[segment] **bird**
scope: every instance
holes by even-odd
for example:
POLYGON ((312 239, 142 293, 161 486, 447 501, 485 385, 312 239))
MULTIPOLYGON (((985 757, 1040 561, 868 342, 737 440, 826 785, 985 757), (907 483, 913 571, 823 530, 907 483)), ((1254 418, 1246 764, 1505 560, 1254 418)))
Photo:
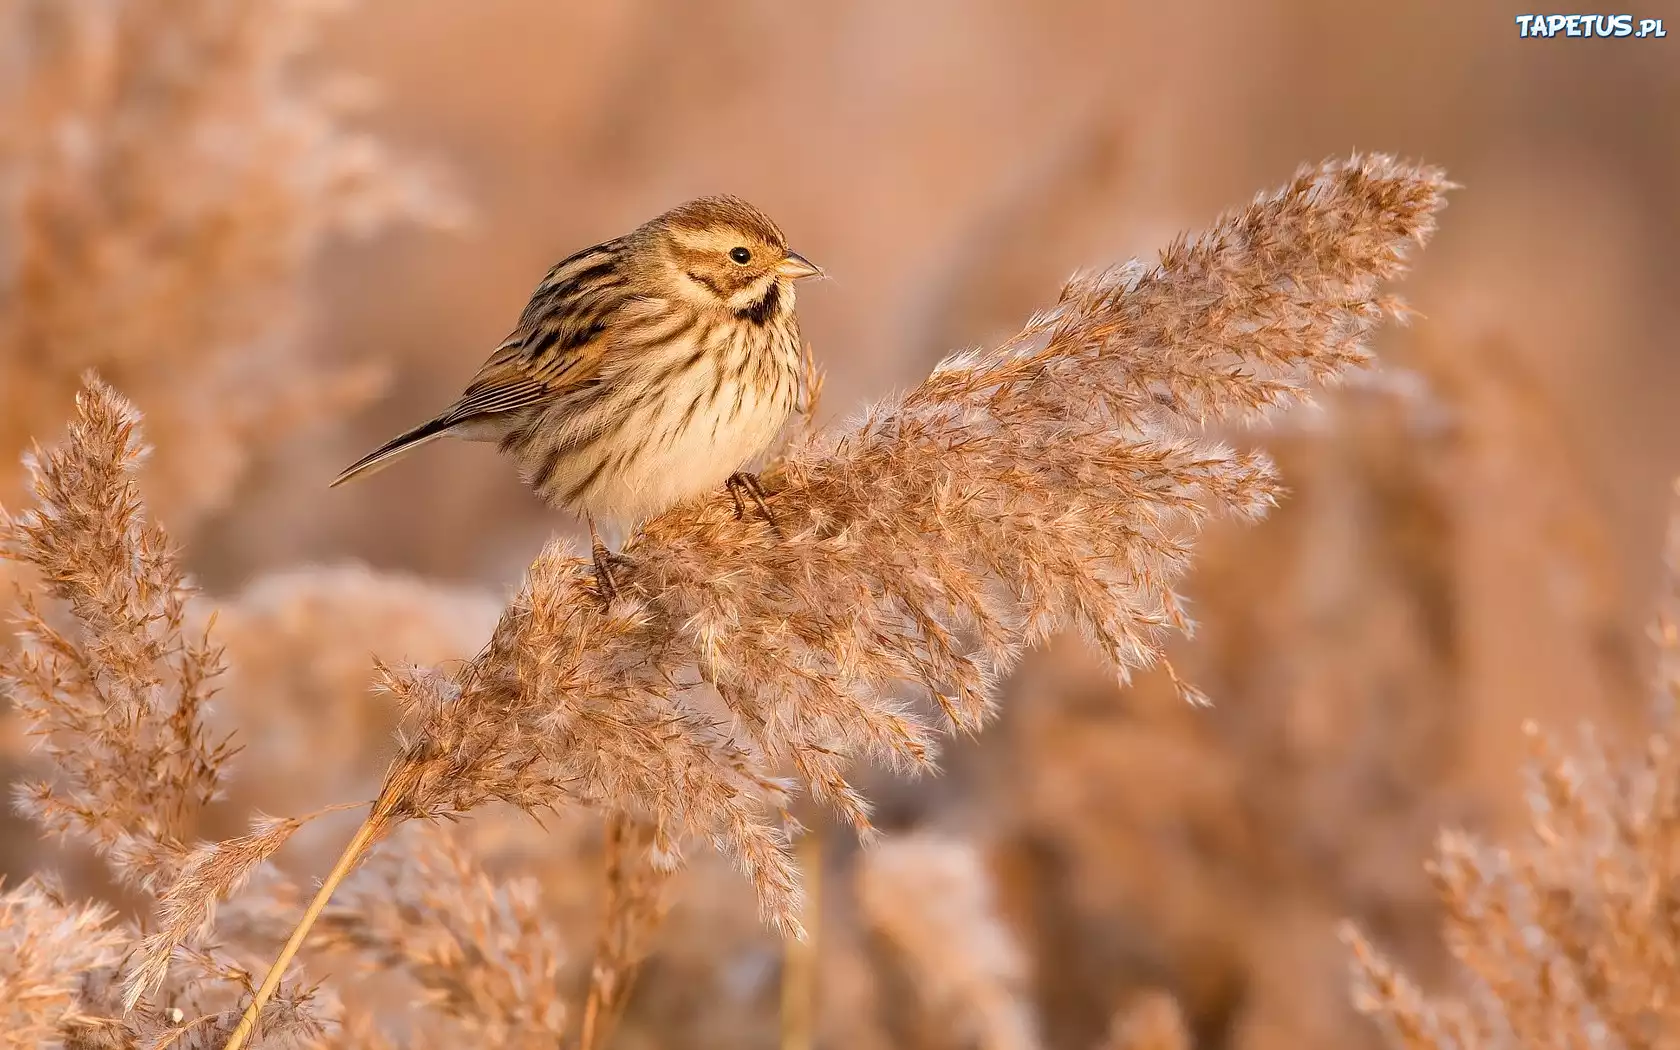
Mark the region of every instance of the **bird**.
POLYGON ((619 591, 612 569, 623 557, 609 554, 597 531, 596 517, 627 527, 723 485, 743 517, 743 493, 776 529, 759 477, 745 468, 772 444, 798 404, 804 351, 795 309, 795 283, 824 272, 797 252, 770 216, 739 197, 718 194, 682 203, 622 236, 577 251, 550 268, 535 288, 511 333, 491 352, 456 401, 437 415, 403 432, 344 469, 330 487, 370 474, 422 445, 446 436, 493 443, 513 461, 523 482, 548 504, 580 514, 588 524, 597 585, 609 606, 619 591))

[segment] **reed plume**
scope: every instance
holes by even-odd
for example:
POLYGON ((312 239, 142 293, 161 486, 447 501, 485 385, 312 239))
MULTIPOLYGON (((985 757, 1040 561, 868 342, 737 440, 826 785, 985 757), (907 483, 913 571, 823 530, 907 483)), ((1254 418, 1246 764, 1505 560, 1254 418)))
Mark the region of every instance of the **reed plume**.
MULTIPOLYGON (((1309 397, 1313 387, 1370 361, 1364 337, 1401 307, 1377 288, 1403 271, 1407 247, 1428 238, 1448 184, 1438 170, 1361 156, 1302 169, 1288 185, 1217 221, 1210 233, 1173 242, 1153 266, 1137 262, 1071 280, 1057 305, 996 350, 953 356, 912 392, 871 409, 853 425, 795 443, 770 475, 773 505, 788 541, 732 514, 725 498, 687 504, 647 523, 627 544, 629 611, 602 612, 586 564, 557 543, 541 555, 483 653, 459 672, 393 673, 388 685, 406 712, 405 744, 368 816, 268 977, 276 982, 319 909, 363 851, 403 820, 459 815, 494 801, 535 809, 581 803, 650 821, 655 863, 676 864, 681 836, 691 832, 728 850, 757 888, 766 919, 797 935, 797 874, 787 852, 786 799, 799 785, 868 834, 869 810, 844 773, 859 753, 913 770, 934 767, 935 728, 900 686, 922 692, 954 731, 978 731, 989 713, 988 690, 1024 649, 1070 627, 1090 638, 1121 675, 1156 658, 1165 632, 1190 626, 1171 584, 1186 570, 1194 532, 1214 514, 1259 515, 1278 495, 1266 457, 1233 450, 1205 436, 1208 421, 1249 418, 1309 397)), ((190 925, 183 921, 154 939, 133 989, 143 989, 190 925)), ((203 913, 214 896, 196 888, 170 900, 181 917, 203 913)))
POLYGON ((51 834, 81 838, 112 861, 113 870, 142 889, 169 884, 179 877, 186 858, 185 830, 189 815, 218 796, 230 742, 208 736, 201 717, 221 670, 221 654, 208 635, 188 634, 185 609, 193 592, 162 530, 147 519, 134 476, 147 453, 138 436, 139 415, 108 388, 89 380, 64 446, 28 457, 37 509, 0 519, 0 555, 33 568, 44 596, 62 604, 78 627, 74 634, 58 629, 30 595, 20 609, 19 651, 0 651, 0 677, 15 708, 51 761, 51 778, 15 787, 19 807, 51 834))
POLYGON ((112 910, 103 904, 68 901, 61 888, 46 879, 35 878, 0 893, 0 1047, 33 1048, 52 1045, 65 1031, 89 1028, 96 1020, 83 1013, 83 991, 91 975, 116 971, 128 941, 115 926, 112 910))
POLYGON ((448 1026, 424 1033, 429 1045, 553 1048, 567 1035, 570 1018, 558 975, 569 951, 559 930, 545 913, 534 879, 493 880, 445 826, 421 825, 403 829, 395 849, 381 852, 347 881, 339 900, 323 914, 317 941, 323 948, 351 955, 359 962, 364 976, 383 971, 401 972, 416 989, 412 999, 424 1004, 448 1026))
MULTIPOLYGON (((0 421, 0 450, 9 459, 50 431, 86 368, 117 384, 147 412, 152 439, 163 451, 149 467, 148 495, 182 536, 204 514, 224 504, 257 451, 372 394, 378 375, 366 364, 347 366, 310 352, 300 337, 307 331, 309 266, 334 239, 362 236, 399 224, 448 225, 461 219, 460 209, 434 175, 396 157, 382 141, 356 128, 356 99, 369 97, 365 83, 319 65, 322 29, 334 5, 291 0, 266 0, 230 5, 204 0, 127 0, 100 4, 0 0, 0 282, 0 388, 7 391, 7 409, 0 421)), ((16 498, 15 475, 0 471, 0 500, 16 498)))
MULTIPOLYGON (((1439 172, 1375 155, 1305 167, 1286 186, 1218 219, 1209 233, 1173 242, 1157 260, 1074 277, 1056 305, 999 348, 950 357, 919 387, 876 406, 845 427, 796 439, 765 478, 783 539, 752 517, 737 521, 726 495, 682 506, 649 522, 629 540, 618 583, 629 600, 603 610, 588 562, 557 541, 539 557, 481 653, 458 669, 385 669, 382 680, 404 714, 401 748, 371 809, 227 1039, 230 1050, 297 1013, 295 992, 271 1001, 314 923, 366 851, 409 819, 457 817, 496 801, 532 811, 581 804, 650 829, 638 862, 663 872, 680 863, 683 838, 695 835, 729 853, 752 881, 768 921, 797 935, 798 875, 788 850, 790 797, 803 789, 869 836, 870 806, 848 777, 858 757, 913 771, 934 769, 940 731, 977 732, 991 715, 991 689, 1023 651, 1066 629, 1084 634, 1121 678, 1156 659, 1169 633, 1190 628, 1177 591, 1199 529, 1214 516, 1257 517, 1279 496, 1276 474, 1262 453, 1229 448, 1206 431, 1213 421, 1251 419, 1288 405, 1371 360, 1363 341, 1383 319, 1403 312, 1378 286, 1402 273, 1408 248, 1429 236, 1447 184, 1439 172)), ((197 955, 215 905, 252 874, 301 822, 276 819, 243 837, 186 851, 159 845, 155 931, 124 973, 127 1005, 140 1008, 181 959, 197 955)), ((64 489, 12 531, 52 541, 25 551, 48 568, 75 544, 78 526, 107 536, 107 520, 57 512, 83 499, 140 521, 132 489, 132 414, 109 390, 91 385, 82 397, 83 424, 56 460, 64 489)), ((120 563, 106 553, 91 563, 112 576, 166 563, 156 556, 120 563)), ((106 619, 83 620, 91 645, 102 645, 106 619)), ((140 588, 152 601, 182 585, 140 588)))
POLYGON ((1680 1005, 1673 994, 1674 965, 1680 954, 1680 900, 1676 899, 1676 865, 1680 858, 1680 733, 1675 701, 1680 700, 1680 490, 1677 483, 1666 545, 1666 576, 1654 632, 1659 654, 1652 710, 1655 729, 1638 750, 1622 751, 1606 744, 1586 725, 1572 747, 1563 748, 1531 721, 1523 727, 1532 747, 1526 789, 1531 835, 1505 847, 1459 830, 1443 831, 1430 872, 1445 913, 1445 940, 1461 971, 1456 989, 1440 995, 1427 995, 1351 924, 1342 933, 1352 949, 1356 1004, 1377 1021, 1392 1047, 1414 1050, 1473 1047, 1680 1046, 1680 1005))
POLYGON ((1029 995, 1031 983, 1028 961, 1015 936, 998 913, 996 893, 985 856, 975 843, 929 832, 918 832, 889 842, 863 856, 858 872, 858 900, 869 923, 896 952, 911 977, 910 982, 930 1019, 930 1027, 957 1034, 953 1043, 989 1050, 1036 1050, 1043 1045, 1029 995))
MULTIPOLYGON (((51 608, 26 595, 17 614, 19 646, 0 650, 0 688, 50 764, 47 776, 14 786, 15 804, 47 833, 92 848, 120 881, 169 912, 170 893, 225 892, 251 874, 302 821, 259 817, 250 833, 204 851, 189 836, 197 815, 223 790, 232 745, 206 727, 204 714, 221 674, 221 652, 208 633, 188 626, 194 592, 165 533, 147 517, 136 479, 147 450, 139 438, 137 412, 105 385, 89 379, 64 444, 26 459, 36 507, 15 517, 0 510, 0 556, 27 566, 51 608)), ((23 910, 22 924, 0 923, 18 946, 19 969, 0 992, 0 1010, 33 1012, 16 1031, 46 1030, 69 1047, 157 1046, 168 1042, 188 1050, 220 1046, 238 1022, 240 1001, 249 991, 250 944, 203 943, 171 953, 157 970, 151 994, 123 999, 123 988, 143 931, 108 909, 68 904, 56 890, 28 882, 6 897, 6 919, 23 910), (79 930, 80 952, 53 949, 53 940, 79 930)), ((264 1025, 276 1036, 313 1037, 321 1032, 313 988, 284 983, 263 1010, 264 1025)))

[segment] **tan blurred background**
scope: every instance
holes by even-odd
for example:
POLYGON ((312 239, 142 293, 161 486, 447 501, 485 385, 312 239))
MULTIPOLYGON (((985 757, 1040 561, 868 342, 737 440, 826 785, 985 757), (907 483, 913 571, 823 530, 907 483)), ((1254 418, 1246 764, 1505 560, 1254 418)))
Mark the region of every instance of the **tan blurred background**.
MULTIPOLYGON (((1647 5, 1673 23, 1670 40, 1521 40, 1506 6, 1445 0, 1389 5, 1300 0, 1151 3, 854 0, 846 4, 365 0, 332 26, 324 58, 377 84, 381 106, 365 121, 398 150, 436 163, 472 216, 457 233, 404 229, 364 242, 332 241, 308 274, 314 312, 300 341, 317 359, 390 367, 382 397, 257 447, 249 472, 186 539, 189 560, 212 594, 233 595, 262 574, 302 564, 356 561, 493 593, 509 588, 548 536, 573 524, 536 503, 487 447, 438 445, 357 487, 324 489, 338 466, 447 401, 507 329, 546 265, 693 195, 727 190, 760 203, 833 279, 801 291, 802 325, 828 375, 829 417, 917 380, 943 352, 996 338, 1053 297, 1070 270, 1149 253, 1323 156, 1373 149, 1437 162, 1461 185, 1404 293, 1421 315, 1410 330, 1384 332, 1378 350, 1423 378, 1419 394, 1360 390, 1268 434, 1296 496, 1261 529, 1212 535, 1189 592, 1206 628, 1179 659, 1216 707, 1190 710, 1152 679, 1118 692, 1072 643, 1035 658, 1009 688, 996 732, 954 745, 939 783, 875 785, 890 826, 961 836, 988 856, 1003 915, 1028 960, 1023 980, 1049 1047, 1090 1047, 1136 996, 1154 990, 1176 998, 1202 1047, 1348 1046, 1372 1035, 1349 1011, 1335 920, 1354 916, 1428 981, 1442 974, 1423 862, 1442 823, 1510 829, 1526 718, 1566 729, 1582 716, 1625 729, 1643 718, 1641 625, 1651 596, 1668 479, 1680 464, 1680 5, 1647 5)), ((701 870, 673 919, 624 1034, 625 1045, 774 1046, 776 949, 755 924, 746 885, 701 870)), ((902 1004, 915 980, 884 961, 849 890, 856 848, 840 834, 827 840, 831 920, 819 985, 826 1046, 957 1046, 902 1004)), ((369 660, 466 656, 488 618, 481 609, 423 642, 366 633, 369 660)), ((366 776, 383 759, 378 734, 342 762, 366 776)), ((160 443, 158 462, 195 453, 160 443)))

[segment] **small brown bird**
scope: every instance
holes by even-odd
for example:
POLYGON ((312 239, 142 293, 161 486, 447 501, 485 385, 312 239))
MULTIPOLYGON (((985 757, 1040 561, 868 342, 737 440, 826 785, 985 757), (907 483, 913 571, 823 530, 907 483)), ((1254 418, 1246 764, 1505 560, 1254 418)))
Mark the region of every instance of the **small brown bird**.
POLYGON ((801 373, 801 342, 795 311, 794 282, 822 271, 789 248, 780 229, 761 211, 737 197, 715 196, 687 202, 619 238, 582 250, 554 266, 536 287, 513 332, 487 359, 457 401, 438 416, 399 435, 342 471, 333 486, 382 467, 398 456, 443 435, 494 442, 515 461, 521 476, 546 502, 581 513, 589 524, 598 580, 608 601, 616 594, 609 556, 596 531, 596 516, 628 525, 724 484, 741 515, 743 491, 770 517, 756 477, 742 469, 771 444, 796 406, 801 373))

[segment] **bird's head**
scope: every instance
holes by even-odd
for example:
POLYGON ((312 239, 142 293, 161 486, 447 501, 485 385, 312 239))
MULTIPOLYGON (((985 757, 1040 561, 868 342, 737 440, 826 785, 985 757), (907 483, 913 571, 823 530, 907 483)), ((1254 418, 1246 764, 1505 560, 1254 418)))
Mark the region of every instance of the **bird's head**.
POLYGON ((792 281, 822 274, 820 269, 789 248, 781 231, 767 215, 742 199, 728 196, 711 196, 687 202, 651 221, 641 232, 646 238, 664 278, 688 301, 753 317, 792 308, 792 281))

